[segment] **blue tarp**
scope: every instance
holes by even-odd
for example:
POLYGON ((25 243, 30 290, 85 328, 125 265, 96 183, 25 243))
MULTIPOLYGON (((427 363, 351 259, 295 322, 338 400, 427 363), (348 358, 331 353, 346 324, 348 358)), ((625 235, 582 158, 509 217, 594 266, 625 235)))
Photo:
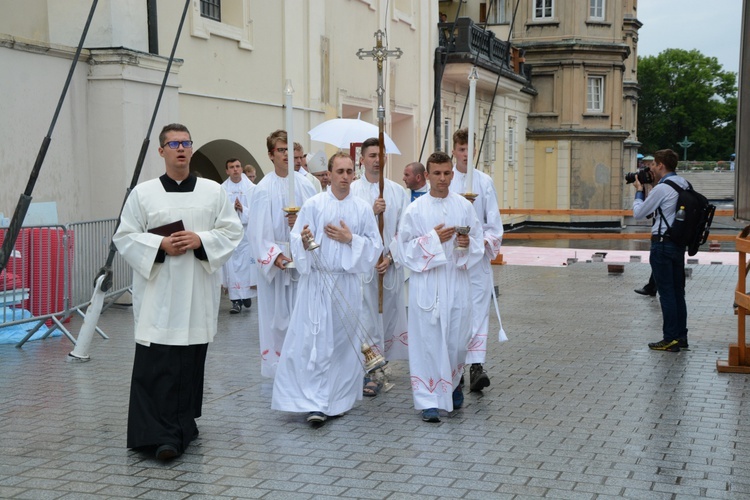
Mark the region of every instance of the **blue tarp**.
MULTIPOLYGON (((9 322, 33 317, 30 311, 24 309, 3 307, 0 309, 0 344, 14 344, 20 342, 37 323, 33 321, 9 326, 1 326, 5 322, 9 322)), ((45 333, 48 328, 42 327, 28 340, 39 340, 45 333)), ((59 330, 55 330, 50 336, 59 336, 63 334, 59 330)))

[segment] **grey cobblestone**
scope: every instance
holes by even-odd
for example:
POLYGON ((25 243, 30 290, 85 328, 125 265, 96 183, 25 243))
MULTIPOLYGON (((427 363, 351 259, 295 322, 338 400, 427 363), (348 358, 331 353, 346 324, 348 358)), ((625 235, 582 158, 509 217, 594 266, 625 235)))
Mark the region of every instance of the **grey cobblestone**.
MULTIPOLYGON (((496 343, 497 322, 493 317, 486 369, 493 383, 481 394, 467 393, 465 408, 444 417, 439 425, 423 423, 412 405, 406 362, 392 362, 393 390, 362 402, 344 416, 314 431, 305 424, 303 415, 288 415, 270 410, 271 383, 259 375, 256 308, 231 317, 225 300, 220 318, 220 333, 209 349, 203 417, 197 422, 202 433, 183 456, 167 464, 125 449, 125 425, 133 348, 131 310, 117 306, 103 313, 99 325, 111 339, 95 338, 89 364, 68 364, 63 361, 72 347, 64 337, 28 343, 22 349, 0 344, 0 498, 55 498, 242 498, 287 499, 352 498, 398 499, 415 498, 519 499, 532 498, 742 498, 750 495, 750 399, 745 375, 716 373, 716 360, 726 358, 729 343, 736 341, 736 319, 732 309, 737 267, 696 265, 687 286, 691 350, 674 354, 649 351, 645 343, 659 339, 661 319, 658 300, 633 294, 649 276, 647 264, 627 264, 625 274, 611 277, 601 264, 576 264, 567 268, 495 267, 504 326, 511 341, 496 343)), ((81 321, 73 318, 69 329, 77 333, 81 321)))

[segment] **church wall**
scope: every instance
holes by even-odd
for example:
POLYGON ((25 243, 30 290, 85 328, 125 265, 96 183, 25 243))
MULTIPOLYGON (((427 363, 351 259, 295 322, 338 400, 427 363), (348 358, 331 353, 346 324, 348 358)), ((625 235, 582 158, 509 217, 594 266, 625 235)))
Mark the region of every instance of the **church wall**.
MULTIPOLYGON (((92 56, 93 63, 89 69, 87 129, 90 146, 87 167, 80 167, 89 171, 92 218, 116 217, 119 213, 126 189, 130 185, 141 148, 149 126, 166 66, 165 60, 140 53, 138 62, 133 61, 131 52, 115 50, 96 51, 92 56)), ((157 150, 159 146, 158 136, 164 124, 182 121, 177 98, 177 74, 180 64, 176 64, 161 101, 158 114, 149 138, 150 143, 139 178, 139 182, 158 177, 164 173, 164 164, 157 150)), ((190 125, 186 124, 196 139, 195 149, 203 142, 190 125)))
POLYGON ((0 33, 12 34, 17 37, 49 43, 49 33, 47 0, 28 0, 21 2, 17 0, 0 0, 0 33))
MULTIPOLYGON (((13 69, 0 78, 0 93, 2 97, 2 112, 4 119, 0 121, 0 135, 3 145, 0 149, 0 211, 10 218, 21 195, 24 191, 41 145, 48 132, 71 62, 72 54, 65 49, 49 51, 45 54, 16 50, 0 44, 0 67, 13 69)), ((88 145, 85 126, 87 113, 87 62, 79 62, 54 130, 46 156, 32 194, 33 202, 56 202, 60 222, 68 222, 90 214, 91 195, 86 182, 88 172, 80 168, 87 165, 88 145)))
MULTIPOLYGON (((144 52, 148 51, 147 20, 147 7, 146 0, 99 0, 83 47, 91 48, 110 47, 123 47, 144 52)), ((90 11, 91 2, 77 2, 53 0, 46 0, 49 23, 49 41, 53 43, 72 46, 77 46, 90 11)), ((40 0, 23 1, 23 3, 39 4, 40 0)))

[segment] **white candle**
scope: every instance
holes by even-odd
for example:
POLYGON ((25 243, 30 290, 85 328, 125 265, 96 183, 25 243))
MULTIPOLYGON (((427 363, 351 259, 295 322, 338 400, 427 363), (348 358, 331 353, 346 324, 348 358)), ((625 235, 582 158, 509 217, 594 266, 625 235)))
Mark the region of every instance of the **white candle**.
POLYGON ((475 110, 476 104, 476 90, 477 76, 476 67, 473 67, 469 77, 469 91, 468 134, 468 157, 465 189, 465 193, 473 193, 473 181, 474 159, 475 110))
POLYGON ((296 207, 295 194, 295 185, 294 181, 295 177, 294 160, 294 147, 293 124, 293 99, 292 95, 294 90, 290 79, 287 79, 284 92, 286 97, 285 106, 285 117, 287 137, 288 173, 288 207, 296 207))

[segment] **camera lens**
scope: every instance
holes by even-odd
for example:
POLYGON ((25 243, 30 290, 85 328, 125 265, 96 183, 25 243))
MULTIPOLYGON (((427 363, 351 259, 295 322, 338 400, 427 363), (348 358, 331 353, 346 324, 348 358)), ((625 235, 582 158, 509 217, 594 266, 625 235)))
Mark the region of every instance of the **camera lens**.
POLYGON ((637 174, 633 172, 629 172, 625 174, 625 178, 626 184, 630 184, 634 182, 635 182, 637 174))

